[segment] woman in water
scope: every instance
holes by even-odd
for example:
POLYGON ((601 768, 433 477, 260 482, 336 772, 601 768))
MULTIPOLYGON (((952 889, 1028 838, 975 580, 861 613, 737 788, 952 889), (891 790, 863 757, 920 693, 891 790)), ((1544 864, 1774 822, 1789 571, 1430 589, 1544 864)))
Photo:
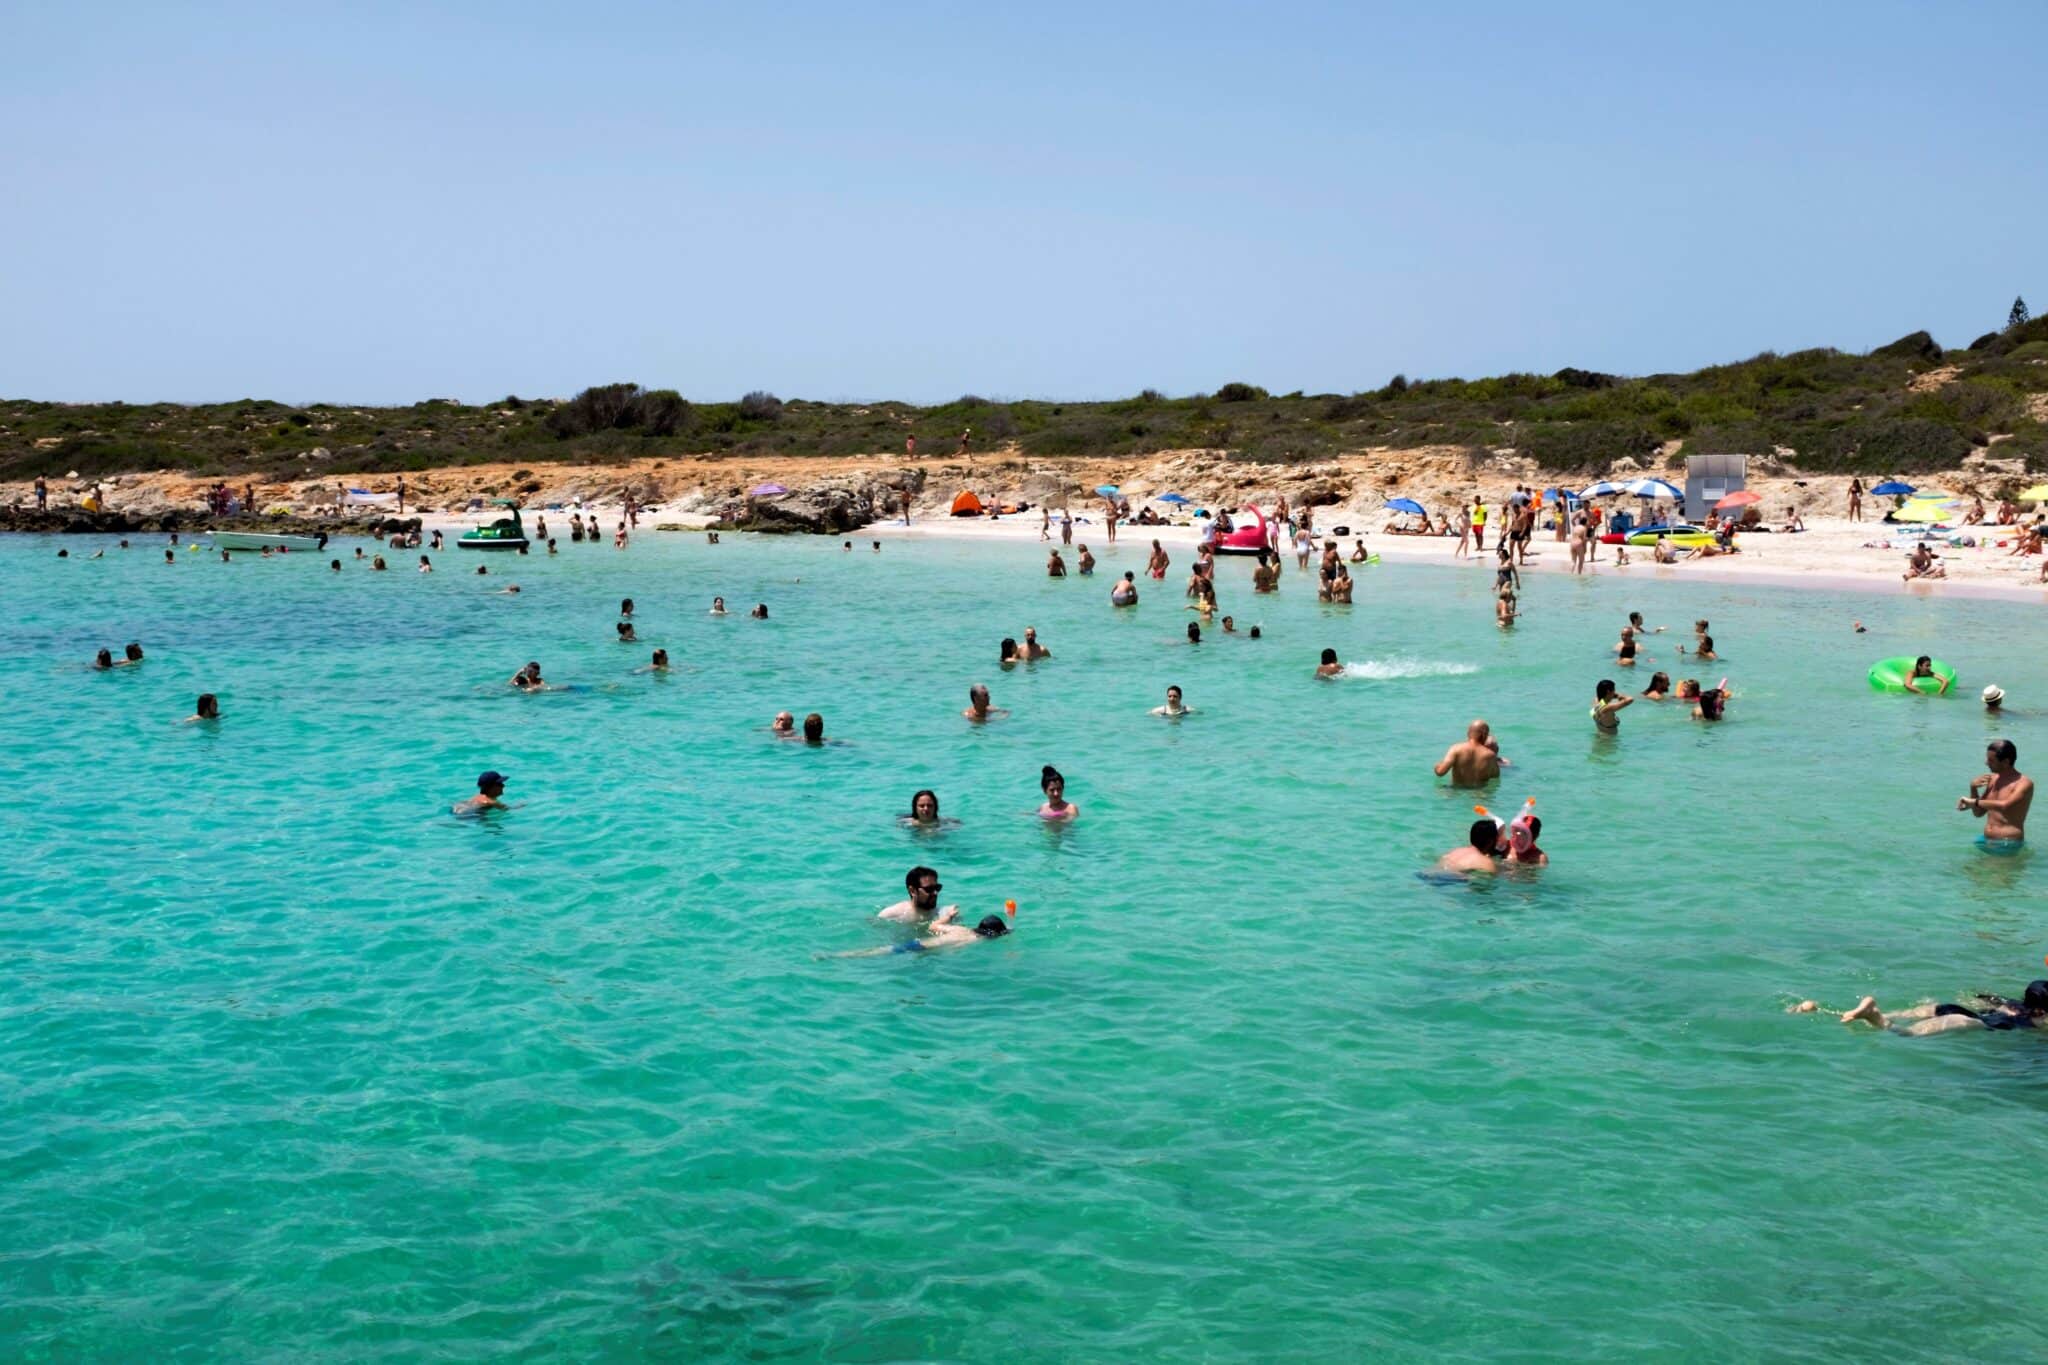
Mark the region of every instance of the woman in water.
POLYGON ((663 648, 658 648, 653 651, 650 664, 648 667, 649 671, 666 672, 670 670, 670 663, 668 652, 663 648))
POLYGON ((196 706, 196 713, 185 720, 186 724, 208 721, 217 721, 221 718, 216 694, 207 693, 198 695, 196 706))
POLYGON ((115 665, 109 649, 103 648, 97 651, 93 665, 94 670, 111 670, 115 665))
POLYGON ((1066 821, 1078 817, 1079 811, 1078 806, 1064 800, 1064 778, 1055 767, 1047 765, 1042 768, 1041 787, 1046 799, 1037 812, 1040 818, 1049 821, 1066 821))
POLYGON ((1201 644, 1201 633, 1199 623, 1190 620, 1187 624, 1187 643, 1192 644, 1201 644))
POLYGON ((617 638, 620 643, 626 643, 637 642, 637 638, 631 621, 621 621, 616 625, 617 638))
POLYGON ((714 598, 709 614, 713 616, 723 616, 728 613, 722 595, 714 598))
POLYGON ((1633 703, 1634 698, 1625 694, 1620 694, 1612 680, 1603 679, 1596 686, 1596 697, 1590 713, 1598 731, 1608 734, 1618 734, 1619 723, 1617 713, 1633 703))
POLYGON ((423 573, 430 573, 434 571, 429 556, 423 554, 419 557, 418 572, 423 573))
POLYGON ((1692 714, 1694 719, 1712 722, 1719 722, 1723 717, 1727 695, 1725 678, 1720 685, 1712 689, 1705 689, 1699 693, 1692 714))
POLYGON ((634 601, 629 597, 621 600, 619 611, 621 617, 629 619, 634 615, 634 601))
MULTIPOLYGON (((1928 694, 1929 690, 1917 685, 1918 680, 1924 679, 1933 683, 1932 695, 1944 695, 1951 685, 1952 679, 1942 677, 1933 669, 1930 656, 1922 656, 1917 658, 1909 675, 1904 682, 1905 689, 1916 694, 1928 694)), ((1714 657, 1708 652, 1712 640, 1708 637, 1699 657, 1707 658, 1714 657)))
MULTIPOLYGON (((2048 980, 2036 980, 2027 984, 2021 1000, 2017 1002, 1989 993, 1966 997, 1974 1002, 1973 1007, 1955 1003, 1925 1003, 1887 1016, 1879 1010, 1873 997, 1863 997, 1856 1007, 1840 1016, 1843 1023, 1866 1022, 1878 1028, 1894 1030, 1912 1038, 1958 1030, 1983 1029, 1998 1031, 2026 1028, 2048 1028, 2048 980)), ((1804 1001, 1791 1012, 1809 1013, 1819 1009, 1815 1001, 1804 1001)))
POLYGON ((1000 643, 999 652, 999 666, 1008 669, 1020 661, 1016 639, 1006 636, 1000 643))
POLYGON ((914 793, 909 814, 899 818, 909 827, 936 828, 941 824, 939 800, 932 789, 923 789, 914 793))

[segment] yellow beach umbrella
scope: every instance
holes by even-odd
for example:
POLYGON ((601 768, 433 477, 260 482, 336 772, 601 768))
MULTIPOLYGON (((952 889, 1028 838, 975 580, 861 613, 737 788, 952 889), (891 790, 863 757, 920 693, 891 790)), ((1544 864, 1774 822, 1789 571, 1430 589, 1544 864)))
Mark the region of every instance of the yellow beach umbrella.
POLYGON ((1931 523, 1946 520, 1957 504, 1954 500, 1943 497, 1916 498, 1910 500, 1893 514, 1893 521, 1907 523, 1931 523))
POLYGON ((2016 501, 2048 501, 2048 484, 2038 484, 2028 489, 2023 491, 2016 495, 2016 501))

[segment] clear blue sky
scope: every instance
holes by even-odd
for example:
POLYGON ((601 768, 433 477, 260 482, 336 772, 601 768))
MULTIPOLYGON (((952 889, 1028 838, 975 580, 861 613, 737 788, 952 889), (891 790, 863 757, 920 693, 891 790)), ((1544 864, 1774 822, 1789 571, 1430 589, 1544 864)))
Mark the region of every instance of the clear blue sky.
POLYGON ((2015 292, 2048 311, 2048 102, 2040 97, 2048 3, 1908 4, 1092 4, 102 3, 0 7, 0 395, 57 399, 375 401, 563 394, 623 379, 717 400, 757 387, 810 398, 1092 397, 1205 390, 1232 379, 1312 392, 1373 388, 1389 378, 1584 367, 1640 374, 1813 345, 1863 349, 1924 326, 1952 346, 2000 324, 2015 292))

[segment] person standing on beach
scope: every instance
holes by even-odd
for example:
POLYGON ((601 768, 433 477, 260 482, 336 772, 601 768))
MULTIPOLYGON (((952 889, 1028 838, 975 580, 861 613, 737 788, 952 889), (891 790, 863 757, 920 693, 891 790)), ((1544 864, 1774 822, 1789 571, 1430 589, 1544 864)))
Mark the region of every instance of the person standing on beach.
POLYGON ((1462 558, 1469 556, 1472 533, 1472 506, 1464 502, 1458 515, 1458 544, 1453 557, 1462 558))
POLYGON ((1585 522, 1584 514, 1580 513, 1572 518, 1570 549, 1572 572, 1576 574, 1585 574, 1589 534, 1585 522))
POLYGON ((1118 523, 1121 516, 1121 510, 1114 495, 1105 496, 1105 510, 1104 514, 1108 541, 1112 546, 1116 543, 1118 523))
POLYGON ((1488 516, 1487 509, 1482 497, 1476 497, 1472 506, 1471 517, 1471 525, 1474 553, 1483 552, 1485 528, 1488 516))
POLYGON ((401 472, 397 479, 397 510, 399 514, 403 515, 405 508, 406 484, 404 476, 401 472))
POLYGON ((1859 477, 1853 477, 1848 492, 1848 519, 1853 522, 1859 522, 1863 520, 1862 504, 1864 488, 1859 477))
POLYGON ((1040 537, 1041 543, 1049 542, 1051 538, 1050 531, 1050 508, 1049 504, 1041 506, 1041 530, 1040 537))
POLYGON ((1958 800, 1956 807, 1984 820, 1983 842, 1987 848, 2002 851, 2015 851, 2024 840, 2024 823, 2035 787, 2032 781, 2016 769, 2017 748, 2010 740, 1998 739, 1987 744, 1986 761, 1990 772, 1972 781, 1969 795, 1958 800))
POLYGON ((1063 508, 1061 532, 1062 545, 1072 545, 1072 540, 1073 519, 1070 510, 1063 508))
POLYGON ((48 487, 46 479, 38 474, 34 482, 34 488, 37 510, 42 511, 47 510, 48 494, 48 487))

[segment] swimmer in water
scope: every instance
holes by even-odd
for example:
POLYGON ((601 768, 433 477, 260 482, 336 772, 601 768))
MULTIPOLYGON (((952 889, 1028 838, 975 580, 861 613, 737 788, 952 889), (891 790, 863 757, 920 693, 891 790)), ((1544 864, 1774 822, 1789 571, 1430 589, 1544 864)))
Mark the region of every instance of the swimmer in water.
POLYGON ((1010 668, 1020 660, 1017 643, 1014 638, 1006 637, 1000 642, 999 653, 999 666, 1005 669, 1010 668))
POLYGON ((825 743, 824 720, 820 713, 812 712, 805 717, 802 726, 802 737, 805 744, 812 746, 821 746, 825 743))
POLYGON ((1052 652, 1038 642, 1035 627, 1026 627, 1022 644, 1018 650, 1018 656, 1027 662, 1052 658, 1052 652))
POLYGON ((962 712, 964 717, 977 724, 984 723, 992 719, 1007 716, 1011 713, 1006 708, 995 708, 990 705, 990 694, 986 685, 977 683, 970 688, 970 706, 962 712))
POLYGON ((1505 761, 1500 757, 1498 741, 1491 735, 1489 723, 1483 719, 1475 719, 1470 723, 1464 740, 1451 746, 1434 768, 1435 775, 1441 777, 1449 775, 1453 787, 1482 787, 1498 778, 1505 761))
POLYGON ((1081 576, 1091 576, 1096 566, 1096 561, 1086 544, 1081 544, 1078 548, 1078 571, 1081 576))
MULTIPOLYGON (((480 563, 476 570, 477 575, 482 576, 488 574, 488 567, 480 563)), ((376 568, 383 567, 380 559, 372 566, 376 568)))
POLYGON ((198 695, 195 714, 186 718, 184 724, 209 721, 218 721, 221 717, 216 694, 206 693, 198 695))
POLYGON ((1047 572, 1049 577, 1062 578, 1066 576, 1066 566, 1058 550, 1054 549, 1050 554, 1047 563, 1047 572))
POLYGON ((1166 689, 1164 705, 1152 709, 1150 714, 1165 718, 1178 718, 1195 713, 1193 708, 1184 705, 1182 689, 1176 685, 1171 685, 1166 689))
POLYGON ((330 560, 330 571, 337 573, 341 572, 342 566, 341 562, 338 558, 330 560))
POLYGON ((1171 562, 1158 539, 1154 539, 1148 562, 1148 573, 1156 580, 1163 580, 1171 562))
POLYGON ((423 574, 433 572, 433 568, 429 556, 422 554, 419 558, 418 572, 423 574))
POLYGON ((1639 637, 1654 633, 1663 633, 1667 627, 1648 628, 1644 625, 1642 613, 1638 611, 1631 611, 1628 615, 1628 627, 1639 637))
MULTIPOLYGON (((1921 695, 1928 695, 1930 690, 1917 685, 1921 679, 1933 682, 1932 695, 1944 695, 1952 684, 1952 679, 1941 676, 1933 669, 1930 656, 1917 656, 1912 669, 1903 684, 1906 690, 1921 695)), ((1703 652, 1701 657, 1712 657, 1703 652)))
POLYGON ((1468 844, 1445 853, 1436 864, 1438 871, 1454 873, 1494 873, 1498 868, 1496 851, 1500 838, 1499 828, 1491 817, 1484 817, 1472 823, 1468 831, 1468 844))
POLYGON ((1669 699, 1671 684, 1668 674, 1661 670, 1653 673, 1647 688, 1639 695, 1639 699, 1657 702, 1662 702, 1669 699))
POLYGON ((619 643, 633 643, 638 641, 632 623, 628 621, 619 621, 616 626, 617 638, 619 643))
POLYGON ((541 690, 545 686, 541 674, 541 667, 537 661, 530 661, 516 673, 510 681, 510 685, 525 691, 541 690))
MULTIPOLYGON (((929 867, 917 866, 908 871, 905 878, 907 898, 884 908, 877 913, 877 918, 893 922, 913 923, 931 919, 942 913, 937 899, 942 887, 937 872, 929 867)), ((918 798, 930 797, 932 816, 928 823, 937 824, 937 798, 927 791, 918 793, 918 798)), ((944 910, 957 914, 957 906, 947 906, 944 910)))
POLYGON ((453 813, 460 817, 480 814, 487 810, 512 808, 501 800, 506 780, 503 775, 495 771, 487 771, 477 778, 478 794, 455 804, 452 808, 453 813))
POLYGON ((1519 616, 1518 599, 1512 588, 1504 588, 1498 594, 1496 612, 1497 626, 1502 629, 1511 629, 1519 616))
POLYGON ((1110 600, 1113 606, 1122 607, 1135 605, 1138 601, 1138 594, 1132 573, 1127 571, 1119 582, 1112 589, 1110 600))
POLYGON ((1603 679, 1596 686, 1596 697, 1591 709, 1591 715, 1598 731, 1608 734, 1617 734, 1619 729, 1618 712, 1633 704, 1635 698, 1618 692, 1614 681, 1603 679))
POLYGON ((1187 625, 1187 643, 1198 645, 1202 641, 1199 622, 1189 621, 1187 625))
MULTIPOLYGON (((1880 1010, 1873 996, 1862 997, 1856 1007, 1839 1016, 1843 1024, 1862 1022, 1911 1037, 1921 1037, 1955 1031, 1982 1029, 1993 1031, 2048 1028, 2048 979, 2029 982, 2018 1002, 1988 993, 1971 997, 1973 1005, 1928 1002, 1888 1015, 1880 1010)), ((1790 1012, 1811 1013, 1818 1009, 1817 1002, 1808 1000, 1794 1007, 1790 1012)))
POLYGON ((779 738, 790 739, 795 737, 795 720, 792 713, 784 710, 776 714, 771 723, 771 731, 779 738))
MULTIPOLYGON (((901 818, 906 823, 913 826, 935 828, 941 824, 939 801, 934 790, 922 789, 913 795, 909 814, 901 818)), ((912 877, 916 875, 917 870, 913 870, 912 877)))
POLYGON ((932 919, 926 936, 888 947, 854 951, 833 955, 839 957, 868 957, 927 952, 959 948, 1006 936, 1011 930, 1000 915, 988 915, 972 928, 957 923, 957 907, 951 907, 932 919))
POLYGON ((1994 684, 1986 687, 1980 696, 1987 713, 1996 714, 2000 713, 2005 696, 2003 689, 1994 684))
POLYGON ((124 658, 116 662, 114 666, 121 667, 137 665, 144 661, 144 653, 139 643, 131 642, 124 647, 124 658))
MULTIPOLYGON (((386 571, 388 567, 383 556, 379 555, 373 558, 371 566, 373 571, 386 571)), ((480 565, 479 567, 480 571, 484 567, 480 565)))
POLYGON ((662 648, 656 648, 653 652, 648 670, 652 672, 665 672, 670 671, 670 663, 669 656, 666 650, 662 648))
POLYGON ((728 614, 723 597, 714 597, 709 613, 713 616, 723 616, 728 614))
POLYGON ((1077 817, 1080 812, 1078 806, 1064 800, 1064 779, 1057 769, 1046 764, 1042 767, 1041 786, 1046 800, 1036 813, 1043 819, 1050 821, 1066 821, 1077 817))
POLYGON ((1336 651, 1332 648, 1325 648, 1321 653, 1320 660, 1314 675, 1320 679, 1329 679, 1339 677, 1343 671, 1343 665, 1339 662, 1336 651))
POLYGON ((1720 685, 1714 688, 1701 690, 1691 714, 1693 719, 1711 722, 1717 722, 1723 719, 1727 697, 1725 678, 1720 685))
POLYGON ((1967 796, 1958 799, 1957 808, 1985 820, 1983 836, 1986 847, 2002 851, 2016 850, 2024 840, 2024 824, 2034 792, 2034 783, 2016 769, 2017 748, 2009 739, 1995 739, 1986 746, 1986 763, 1990 772, 1973 780, 1967 796))
POLYGON ((630 597, 622 599, 619 610, 620 617, 629 619, 634 615, 634 601, 630 597))
POLYGON ((94 670, 110 670, 115 667, 110 650, 102 647, 96 654, 93 666, 94 670))
POLYGON ((1526 866, 1547 866, 1550 860, 1538 844, 1542 827, 1540 818, 1532 812, 1512 819, 1501 834, 1501 843, 1498 848, 1507 863, 1526 866))
POLYGON ((1226 615, 1221 618, 1221 628, 1225 634, 1237 633, 1234 622, 1234 617, 1230 615, 1226 615))
POLYGON ((769 609, 765 603, 759 603, 751 610, 750 615, 753 619, 759 619, 764 620, 769 618, 769 609))

